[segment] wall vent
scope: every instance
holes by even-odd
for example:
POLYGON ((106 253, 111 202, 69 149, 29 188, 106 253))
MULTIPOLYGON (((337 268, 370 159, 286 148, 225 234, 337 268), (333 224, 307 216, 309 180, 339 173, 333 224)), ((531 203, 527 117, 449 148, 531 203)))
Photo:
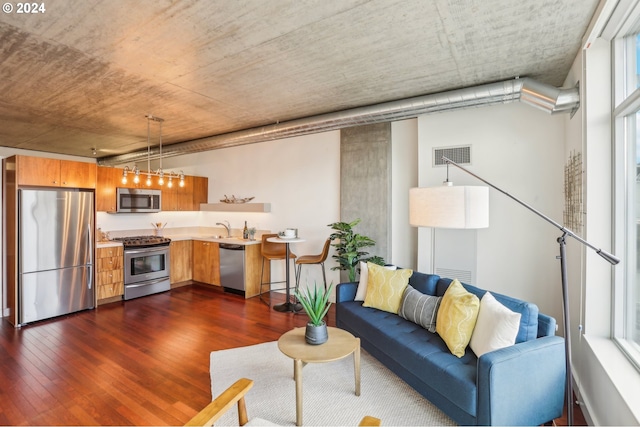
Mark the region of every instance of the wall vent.
POLYGON ((459 164, 471 164, 471 146, 456 146, 458 147, 434 148, 433 151, 433 166, 443 166, 447 164, 441 159, 444 156, 459 164))
POLYGON ((468 284, 474 284, 475 282, 472 271, 442 268, 435 268, 435 274, 441 276, 439 277, 454 279, 458 279, 460 282, 468 284))

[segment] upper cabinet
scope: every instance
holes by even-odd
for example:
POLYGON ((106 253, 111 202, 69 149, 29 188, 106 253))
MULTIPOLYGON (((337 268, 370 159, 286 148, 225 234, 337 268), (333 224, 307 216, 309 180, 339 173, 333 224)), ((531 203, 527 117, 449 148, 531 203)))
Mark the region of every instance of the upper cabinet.
POLYGON ((79 188, 88 188, 92 189, 96 188, 96 164, 83 162, 60 160, 40 157, 22 156, 16 156, 16 161, 17 183, 20 185, 58 187, 79 188))
POLYGON ((151 187, 147 187, 145 183, 146 179, 144 172, 140 173, 141 178, 141 182, 137 184, 133 183, 133 173, 128 173, 128 183, 122 184, 123 169, 110 167, 100 167, 99 165, 97 175, 96 201, 97 211, 112 212, 116 210, 116 187, 138 188, 149 188, 162 190, 162 200, 161 211, 196 211, 200 209, 200 203, 207 203, 208 195, 208 178, 204 177, 189 176, 185 176, 185 183, 184 187, 179 187, 177 179, 174 179, 173 186, 170 188, 165 185, 160 187, 157 183, 157 177, 153 177, 153 183, 151 187))
POLYGON ((204 203, 208 203, 208 177, 198 177, 194 176, 193 189, 193 196, 192 200, 193 206, 193 210, 200 211, 200 205, 204 203))
POLYGON ((189 211, 198 210, 193 208, 192 198, 193 198, 193 176, 185 176, 184 181, 184 187, 180 187, 177 180, 171 188, 166 186, 162 188, 162 200, 161 211, 189 211))
POLYGON ((200 204, 205 203, 208 198, 208 178, 195 176, 185 176, 185 184, 183 188, 176 184, 172 188, 162 187, 162 211, 196 211, 200 210, 200 204))
POLYGON ((121 183, 122 177, 122 169, 120 169, 109 167, 103 167, 97 166, 97 173, 96 198, 96 211, 112 212, 116 212, 116 188, 123 185, 121 183))

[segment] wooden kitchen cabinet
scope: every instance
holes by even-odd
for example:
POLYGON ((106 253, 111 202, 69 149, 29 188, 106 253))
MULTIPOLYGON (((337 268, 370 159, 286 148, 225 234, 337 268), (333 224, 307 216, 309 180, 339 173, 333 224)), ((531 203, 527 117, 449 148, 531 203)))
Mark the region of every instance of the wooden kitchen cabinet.
MULTIPOLYGON (((245 249, 245 298, 250 298, 259 295, 261 280, 260 274, 262 270, 262 259, 261 244, 256 244, 254 245, 247 245, 245 249)), ((263 282, 268 283, 270 280, 270 262, 264 262, 263 282)), ((295 277, 291 279, 295 281, 295 277)))
POLYGON ((78 162, 39 157, 23 156, 16 156, 17 182, 19 186, 40 186, 74 188, 88 188, 92 189, 96 188, 96 182, 97 168, 95 163, 78 162))
POLYGON ((145 183, 147 176, 144 171, 140 173, 140 180, 138 184, 133 183, 134 174, 129 171, 127 177, 127 183, 122 184, 123 168, 105 167, 97 167, 96 204, 96 211, 103 212, 116 212, 116 191, 117 187, 126 188, 145 188, 158 189, 162 191, 161 211, 199 211, 201 203, 207 203, 208 195, 208 177, 185 176, 185 187, 179 187, 179 180, 174 176, 172 188, 167 187, 168 178, 165 174, 165 185, 161 186, 157 183, 158 177, 153 175, 151 187, 147 187, 145 183))
POLYGON ((172 241, 170 244, 170 282, 172 286, 179 283, 193 280, 193 266, 192 262, 193 244, 191 240, 182 240, 180 241, 172 241))
POLYGON ((99 167, 97 169, 96 202, 96 211, 105 212, 116 212, 116 188, 122 185, 122 169, 110 167, 99 167))
POLYGON ((213 242, 194 240, 193 243, 193 280, 198 282, 220 286, 220 263, 219 244, 213 242))
POLYGON ((177 204, 175 210, 182 211, 194 211, 193 202, 193 176, 185 176, 184 181, 185 183, 184 187, 180 187, 177 181, 175 185, 177 197, 177 204))
POLYGON ((178 203, 177 198, 177 189, 175 185, 171 188, 162 188, 161 211, 178 211, 177 207, 178 203))
POLYGON ((193 210, 191 200, 190 202, 192 191, 192 180, 185 176, 185 187, 179 187, 179 180, 174 180, 171 189, 166 186, 162 189, 162 204, 161 211, 189 211, 193 210))
POLYGON ((174 186, 171 188, 162 188, 162 211, 199 211, 201 203, 207 203, 208 199, 208 177, 185 176, 185 187, 179 187, 178 180, 174 180, 174 186))
POLYGON ((192 206, 194 211, 200 211, 200 205, 204 203, 208 203, 208 177, 203 177, 193 176, 193 189, 192 206))
POLYGON ((116 246, 114 247, 98 248, 96 251, 96 285, 98 304, 102 300, 117 299, 121 298, 124 292, 123 261, 123 246, 116 246))

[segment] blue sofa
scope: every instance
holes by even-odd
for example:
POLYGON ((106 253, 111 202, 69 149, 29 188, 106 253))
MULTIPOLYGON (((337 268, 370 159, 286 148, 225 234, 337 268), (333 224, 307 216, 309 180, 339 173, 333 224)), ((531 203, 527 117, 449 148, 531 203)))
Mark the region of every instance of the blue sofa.
MULTIPOLYGON (((496 293, 491 293, 498 301, 513 311, 521 313, 520 326, 515 345, 487 353, 478 358, 468 346, 462 359, 452 355, 444 342, 439 336, 395 314, 363 306, 361 301, 354 301, 358 283, 342 283, 336 287, 336 325, 360 338, 362 347, 460 425, 540 425, 561 416, 564 402, 565 376, 564 339, 555 335, 556 323, 555 318, 539 313, 537 305, 496 293)), ((411 286, 424 294, 442 296, 452 280, 415 271, 408 281, 411 286)), ((480 298, 487 291, 462 283, 466 289, 480 298)))

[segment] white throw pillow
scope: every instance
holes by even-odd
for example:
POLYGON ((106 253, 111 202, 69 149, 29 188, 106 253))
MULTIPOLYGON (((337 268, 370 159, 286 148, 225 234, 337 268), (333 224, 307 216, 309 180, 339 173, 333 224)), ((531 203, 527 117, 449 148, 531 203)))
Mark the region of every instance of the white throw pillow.
POLYGON ((521 314, 513 312, 495 299, 496 298, 487 291, 480 301, 479 311, 475 327, 470 342, 470 346, 478 358, 488 352, 509 346, 514 344, 519 329, 521 314))
POLYGON ((364 301, 366 295, 368 280, 368 272, 367 263, 360 261, 360 274, 359 283, 354 301, 364 301))

